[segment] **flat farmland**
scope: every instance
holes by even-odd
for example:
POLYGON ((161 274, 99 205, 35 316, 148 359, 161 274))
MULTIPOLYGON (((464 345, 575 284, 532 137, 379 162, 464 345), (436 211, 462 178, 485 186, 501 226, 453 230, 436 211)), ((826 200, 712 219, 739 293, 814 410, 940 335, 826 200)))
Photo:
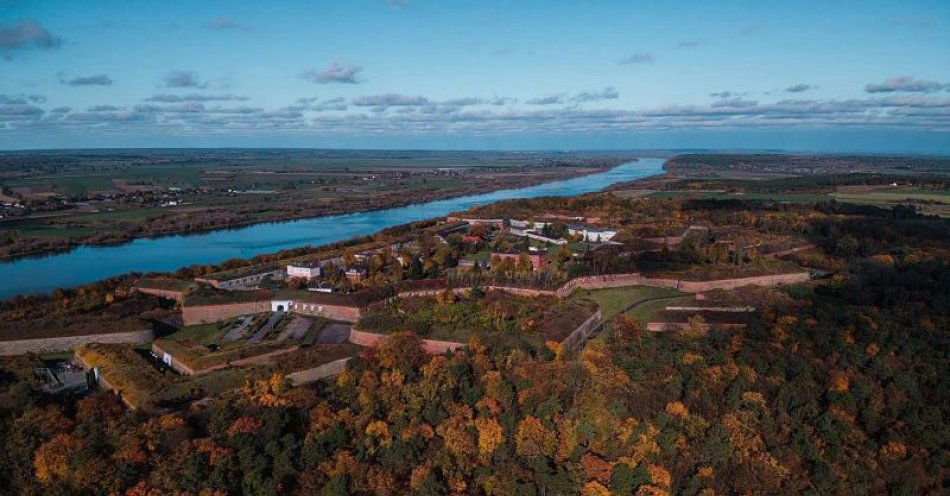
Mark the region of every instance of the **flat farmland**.
POLYGON ((629 154, 607 152, 597 153, 455 152, 350 150, 123 150, 16 152, 0 153, 0 193, 5 198, 0 208, 0 259, 71 249, 78 244, 126 242, 136 237, 175 234, 241 226, 254 223, 296 219, 394 207, 414 203, 561 180, 602 171, 636 158, 629 154))

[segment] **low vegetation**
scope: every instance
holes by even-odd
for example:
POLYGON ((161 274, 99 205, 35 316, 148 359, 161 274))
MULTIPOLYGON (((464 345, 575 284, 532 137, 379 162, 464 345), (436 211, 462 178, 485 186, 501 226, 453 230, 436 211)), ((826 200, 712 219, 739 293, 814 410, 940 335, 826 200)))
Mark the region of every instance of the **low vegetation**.
POLYGON ((588 300, 563 301, 551 296, 518 296, 502 291, 489 291, 473 290, 460 294, 445 291, 436 296, 401 298, 368 313, 359 321, 359 328, 368 332, 387 333, 410 331, 426 338, 459 342, 466 342, 474 336, 512 335, 538 340, 559 342, 596 311, 596 304, 588 300))

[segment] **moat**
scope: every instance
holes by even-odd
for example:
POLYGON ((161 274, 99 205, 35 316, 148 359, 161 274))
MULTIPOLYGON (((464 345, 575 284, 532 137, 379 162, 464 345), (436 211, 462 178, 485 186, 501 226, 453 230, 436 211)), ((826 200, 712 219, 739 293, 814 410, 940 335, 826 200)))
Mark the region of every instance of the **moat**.
POLYGON ((373 233, 388 227, 434 217, 505 199, 551 196, 569 196, 598 191, 612 184, 662 173, 663 158, 643 158, 601 173, 528 187, 453 198, 395 208, 282 222, 259 224, 246 227, 197 234, 138 239, 129 243, 115 246, 83 246, 66 253, 34 258, 27 258, 0 264, 0 300, 18 295, 49 291, 58 287, 70 287, 129 272, 173 271, 183 266, 198 264, 215 264, 233 258, 248 258, 260 254, 309 245, 321 245, 373 233))

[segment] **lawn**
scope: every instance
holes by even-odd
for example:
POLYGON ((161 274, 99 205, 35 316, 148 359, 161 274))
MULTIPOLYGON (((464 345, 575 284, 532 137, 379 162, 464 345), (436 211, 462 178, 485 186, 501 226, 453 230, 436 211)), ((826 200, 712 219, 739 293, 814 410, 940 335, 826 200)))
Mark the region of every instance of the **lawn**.
POLYGON ((592 290, 580 290, 573 292, 571 299, 589 299, 595 301, 599 306, 604 320, 608 320, 629 306, 637 302, 653 298, 664 298, 685 295, 675 289, 641 286, 633 286, 592 290))
POLYGON ((599 306, 602 313, 602 320, 605 324, 605 330, 601 332, 591 339, 596 342, 603 342, 609 333, 609 326, 608 322, 620 313, 629 308, 628 315, 641 322, 644 326, 656 312, 664 310, 667 305, 684 304, 694 301, 694 297, 671 288, 661 288, 641 286, 633 286, 592 290, 578 290, 572 294, 571 299, 587 299, 595 301, 599 306))
POLYGON ((58 221, 81 222, 125 221, 142 219, 168 213, 169 209, 153 208, 145 208, 141 209, 123 210, 108 212, 87 213, 61 217, 55 219, 58 221))
POLYGON ((109 176, 105 175, 71 176, 64 175, 62 176, 44 176, 10 180, 6 182, 8 187, 29 187, 42 189, 46 186, 50 186, 59 192, 70 194, 81 194, 93 191, 113 191, 115 189, 110 180, 109 176))
POLYGON ((188 326, 183 327, 174 333, 165 337, 178 341, 193 341, 205 345, 215 343, 221 336, 223 332, 223 327, 218 323, 204 324, 188 326))
POLYGON ((729 199, 763 201, 772 201, 790 203, 814 203, 830 201, 835 198, 831 196, 823 194, 773 193, 749 193, 739 194, 720 191, 660 191, 648 194, 648 198, 661 199, 665 199, 679 197, 687 197, 695 199, 715 199, 720 200, 729 199))

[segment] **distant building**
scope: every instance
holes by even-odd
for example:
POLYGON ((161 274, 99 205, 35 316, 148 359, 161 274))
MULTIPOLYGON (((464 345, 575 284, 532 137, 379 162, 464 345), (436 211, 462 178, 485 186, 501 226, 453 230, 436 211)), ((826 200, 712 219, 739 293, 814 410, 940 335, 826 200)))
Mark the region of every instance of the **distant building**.
POLYGON ((544 253, 539 251, 530 251, 526 252, 515 252, 511 253, 503 252, 493 252, 490 259, 495 260, 496 256, 501 262, 508 259, 512 260, 512 263, 517 264, 521 258, 522 255, 525 255, 531 263, 533 271, 538 271, 544 268, 548 263, 547 259, 544 253))
POLYGON ((320 276, 322 272, 321 265, 317 262, 303 262, 290 264, 286 268, 288 278, 304 278, 308 280, 316 278, 320 276))
POLYGON ((208 284, 218 289, 229 290, 240 290, 255 289, 264 279, 280 279, 284 277, 285 271, 272 265, 265 265, 263 266, 251 267, 220 272, 208 275, 200 278, 196 278, 195 281, 208 284))
POLYGON ((354 268, 347 269, 345 273, 346 278, 352 282, 357 283, 361 282, 367 278, 367 272, 366 268, 360 267, 352 267, 354 268))
POLYGON ((576 236, 578 236, 587 241, 598 242, 607 242, 617 235, 616 229, 604 228, 582 224, 571 224, 567 226, 569 234, 576 236))

